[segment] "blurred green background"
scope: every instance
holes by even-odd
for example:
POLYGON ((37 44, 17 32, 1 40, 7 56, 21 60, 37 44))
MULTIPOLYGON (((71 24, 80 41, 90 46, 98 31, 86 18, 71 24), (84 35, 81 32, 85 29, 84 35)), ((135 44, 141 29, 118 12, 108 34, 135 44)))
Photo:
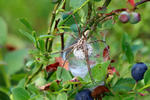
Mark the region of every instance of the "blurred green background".
MULTIPOLYGON (((33 48, 31 42, 26 38, 20 34, 18 30, 21 29, 28 31, 24 26, 24 25, 19 22, 19 18, 26 18, 31 24, 38 34, 46 34, 48 27, 48 22, 51 11, 53 7, 53 4, 49 1, 51 0, 0 0, 0 79, 0 90, 4 93, 8 94, 12 86, 16 85, 19 81, 21 79, 25 76, 24 69, 25 69, 25 65, 27 58, 28 52, 27 52, 29 48, 33 48)), ((142 61, 149 65, 150 63, 150 30, 150 3, 146 3, 139 6, 139 9, 135 10, 141 14, 141 22, 135 25, 127 23, 128 24, 123 24, 116 20, 116 23, 111 30, 110 28, 107 37, 107 41, 111 48, 111 55, 116 61, 120 61, 122 63, 119 58, 121 57, 117 55, 121 54, 121 42, 120 42, 123 34, 125 33, 129 34, 129 41, 132 47, 132 51, 134 52, 135 60, 135 62, 140 61, 142 61)), ((126 7, 126 0, 122 0, 118 3, 119 0, 112 0, 112 1, 109 7, 108 6, 108 11, 110 11, 119 8, 126 7)), ((0 98, 0 100, 4 100, 2 99, 0 98)), ((140 0, 135 0, 138 1, 140 0)))

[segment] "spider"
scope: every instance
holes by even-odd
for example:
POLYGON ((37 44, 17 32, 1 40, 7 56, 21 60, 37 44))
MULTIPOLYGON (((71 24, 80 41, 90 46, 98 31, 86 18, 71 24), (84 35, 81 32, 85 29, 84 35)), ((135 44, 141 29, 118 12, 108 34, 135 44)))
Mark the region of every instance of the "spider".
MULTIPOLYGON (((73 53, 76 58, 81 59, 86 61, 88 72, 90 76, 90 78, 93 84, 94 82, 95 84, 95 81, 93 77, 92 76, 91 70, 90 66, 89 57, 92 53, 92 49, 93 49, 91 45, 89 44, 96 42, 101 42, 106 43, 105 40, 97 40, 89 42, 87 42, 89 34, 90 34, 90 30, 86 30, 81 33, 76 20, 74 15, 72 15, 76 23, 76 25, 78 29, 78 35, 79 37, 77 38, 75 37, 71 34, 72 37, 75 38, 76 41, 72 45, 65 49, 58 52, 52 53, 53 54, 61 53, 66 52, 68 52, 66 55, 63 65, 64 66, 70 54, 73 53)), ((61 68, 60 78, 63 70, 61 68)))

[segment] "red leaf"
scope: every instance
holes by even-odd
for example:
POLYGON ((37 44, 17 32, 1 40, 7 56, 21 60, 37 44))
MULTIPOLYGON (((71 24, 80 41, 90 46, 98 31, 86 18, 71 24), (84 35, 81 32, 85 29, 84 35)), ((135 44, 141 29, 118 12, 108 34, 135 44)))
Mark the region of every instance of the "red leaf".
POLYGON ((108 70, 108 74, 113 75, 115 72, 117 76, 120 76, 119 72, 117 71, 115 67, 111 67, 111 65, 109 66, 107 72, 108 70))
POLYGON ((64 61, 62 57, 57 57, 56 56, 55 61, 59 63, 59 66, 63 67, 67 70, 69 70, 69 66, 68 68, 69 65, 69 62, 67 60, 64 65, 64 61))
MULTIPOLYGON (((52 83, 51 81, 50 83, 48 83, 42 86, 38 87, 40 90, 49 90, 50 86, 52 83)), ((61 81, 62 80, 54 80, 57 82, 58 86, 59 84, 61 81)))
POLYGON ((59 63, 57 61, 56 63, 48 65, 47 67, 46 65, 46 71, 48 72, 52 72, 56 71, 58 66, 59 66, 59 63))
POLYGON ((105 94, 103 93, 110 92, 108 88, 104 86, 99 86, 97 87, 92 91, 91 95, 93 98, 97 98, 103 95, 105 94))
POLYGON ((110 60, 109 51, 109 46, 108 46, 104 48, 103 52, 103 56, 104 62, 110 60))
POLYGON ((135 1, 133 0, 128 0, 129 4, 134 7, 135 5, 135 1))
POLYGON ((114 63, 116 61, 112 59, 111 62, 112 63, 114 63))
POLYGON ((12 45, 7 44, 6 47, 7 50, 10 51, 15 51, 16 49, 17 48, 12 45))

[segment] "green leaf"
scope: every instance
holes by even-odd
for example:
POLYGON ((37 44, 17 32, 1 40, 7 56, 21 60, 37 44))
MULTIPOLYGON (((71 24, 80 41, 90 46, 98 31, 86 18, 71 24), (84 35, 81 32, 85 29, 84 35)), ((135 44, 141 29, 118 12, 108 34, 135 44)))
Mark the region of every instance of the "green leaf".
POLYGON ((50 86, 50 90, 54 91, 58 91, 60 88, 59 84, 55 81, 54 80, 50 86))
POLYGON ((67 71, 67 70, 61 67, 59 67, 57 68, 57 72, 56 72, 57 80, 59 80, 62 79, 63 83, 64 81, 67 81, 72 79, 72 77, 69 71, 67 71), (61 73, 61 72, 63 72, 61 73), (61 75, 60 75, 61 74, 61 75))
POLYGON ((127 58, 129 63, 133 63, 134 59, 134 57, 131 47, 129 43, 129 39, 128 41, 129 38, 127 34, 124 34, 122 38, 122 49, 125 54, 127 58))
POLYGON ((24 18, 21 18, 19 19, 21 23, 25 25, 27 29, 30 29, 28 30, 33 31, 33 29, 29 22, 24 18))
POLYGON ((12 91, 12 93, 14 100, 29 100, 30 96, 28 92, 23 88, 19 87, 15 88, 13 88, 12 91))
POLYGON ((74 32, 78 32, 78 27, 81 31, 80 24, 72 24, 70 27, 70 29, 74 32))
POLYGON ((126 97, 122 100, 135 100, 135 97, 132 96, 128 97, 130 96, 126 97))
POLYGON ((40 92, 38 88, 33 84, 29 84, 27 88, 29 89, 27 90, 33 94, 37 94, 36 95, 40 94, 40 92))
POLYGON ((10 100, 9 96, 3 92, 1 90, 0 92, 0 100, 10 100))
POLYGON ((126 92, 132 90, 133 87, 135 83, 134 79, 130 78, 121 78, 115 83, 116 84, 112 87, 115 92, 126 92))
POLYGON ((39 39, 51 38, 54 38, 56 36, 50 35, 41 35, 40 34, 39 39))
POLYGON ((35 95, 31 96, 32 97, 28 100, 52 100, 54 99, 49 99, 45 96, 41 95, 35 95))
POLYGON ((19 29, 19 32, 30 40, 35 44, 36 44, 36 41, 34 37, 29 33, 21 29, 19 29))
POLYGON ((57 96, 53 94, 49 94, 49 100, 56 100, 57 98, 57 96))
POLYGON ((149 69, 145 72, 144 77, 144 83, 147 84, 145 85, 150 84, 150 69, 149 69))
POLYGON ((6 41, 7 33, 7 27, 6 23, 2 17, 0 17, 0 45, 4 45, 6 41))
POLYGON ((9 96, 5 93, 1 91, 0 92, 0 100, 10 100, 9 96))
POLYGON ((71 8, 76 9, 80 7, 86 0, 77 0, 79 1, 74 0, 70 0, 70 7, 73 7, 71 8))
POLYGON ((58 93, 57 100, 67 100, 67 94, 64 92, 60 94, 59 95, 58 93))
MULTIPOLYGON (((106 75, 108 64, 109 66, 110 62, 104 62, 100 64, 98 64, 91 69, 91 72, 93 77, 95 81, 101 81, 104 77, 106 75)), ((91 81, 89 74, 89 73, 85 76, 85 80, 89 80, 88 81, 90 80, 91 81)))
POLYGON ((93 0, 97 2, 102 1, 100 0, 93 0))
POLYGON ((111 29, 112 28, 114 24, 113 25, 113 20, 108 20, 103 23, 105 24, 102 24, 102 28, 106 30, 107 29, 111 29))
POLYGON ((40 39, 41 40, 38 40, 40 48, 41 51, 45 51, 45 41, 40 39))
POLYGON ((12 51, 14 52, 9 52, 5 55, 4 59, 7 64, 5 67, 5 70, 8 75, 11 75, 15 73, 20 70, 22 69, 20 68, 22 68, 24 64, 24 59, 26 55, 27 57, 27 49, 21 49, 23 50, 12 51))

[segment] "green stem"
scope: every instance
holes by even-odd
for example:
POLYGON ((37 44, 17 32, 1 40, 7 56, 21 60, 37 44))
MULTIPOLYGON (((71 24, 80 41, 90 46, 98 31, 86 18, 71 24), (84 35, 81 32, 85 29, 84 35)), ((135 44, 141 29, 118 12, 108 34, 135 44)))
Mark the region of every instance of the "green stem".
POLYGON ((145 89, 149 87, 150 87, 150 84, 147 85, 139 89, 138 92, 140 92, 145 89))
POLYGON ((37 70, 36 72, 27 77, 28 78, 25 83, 25 88, 27 85, 27 83, 28 85, 37 74, 38 76, 38 73, 42 71, 43 65, 43 63, 37 70))
POLYGON ((135 90, 137 86, 138 82, 136 82, 132 90, 135 90))
MULTIPOLYGON (((6 72, 4 68, 4 65, 0 65, 0 72, 1 72, 5 82, 7 88, 10 88, 11 84, 8 74, 6 74, 6 72)), ((2 49, 0 49, 0 60, 3 60, 3 56, 2 49)), ((4 62, 4 64, 5 64, 5 63, 4 62)))
POLYGON ((90 0, 86 0, 81 6, 73 11, 72 14, 68 16, 65 20, 61 21, 62 22, 58 25, 61 26, 67 21, 68 21, 69 18, 73 16, 72 15, 74 15, 76 13, 87 4, 90 0))
MULTIPOLYGON (((50 21, 48 31, 49 36, 51 34, 52 26, 55 20, 56 15, 56 11, 58 8, 60 4, 60 2, 58 2, 54 7, 51 18, 50 17, 50 21)), ((46 39, 46 42, 45 47, 47 51, 48 49, 48 44, 49 38, 46 39)), ((52 39, 51 41, 53 41, 52 39)))

